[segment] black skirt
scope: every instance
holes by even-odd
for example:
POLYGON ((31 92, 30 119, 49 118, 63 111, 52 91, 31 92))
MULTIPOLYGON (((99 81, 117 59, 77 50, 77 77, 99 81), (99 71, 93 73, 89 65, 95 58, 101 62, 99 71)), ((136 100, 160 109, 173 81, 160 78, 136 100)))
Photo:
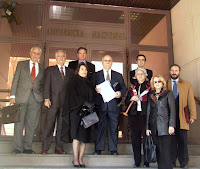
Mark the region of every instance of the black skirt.
POLYGON ((82 106, 79 107, 70 111, 70 129, 71 139, 76 139, 81 142, 86 143, 88 143, 95 142, 96 134, 95 125, 94 125, 90 127, 85 129, 81 123, 82 118, 80 114, 81 114, 82 108, 82 106))

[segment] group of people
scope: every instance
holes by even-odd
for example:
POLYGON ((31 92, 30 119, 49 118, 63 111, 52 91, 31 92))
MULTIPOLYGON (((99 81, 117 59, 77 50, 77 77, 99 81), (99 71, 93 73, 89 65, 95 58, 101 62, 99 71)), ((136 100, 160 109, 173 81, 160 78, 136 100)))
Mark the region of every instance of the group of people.
MULTIPOLYGON (((118 155, 117 147, 119 118, 121 110, 121 106, 118 100, 126 94, 127 90, 123 77, 121 74, 111 69, 113 61, 112 56, 108 55, 103 56, 102 61, 103 69, 95 73, 95 65, 86 61, 87 53, 87 49, 82 47, 77 50, 77 54, 78 60, 70 62, 67 68, 64 64, 66 60, 66 52, 63 50, 58 50, 55 54, 57 65, 45 68, 38 62, 43 51, 38 47, 33 47, 30 51, 30 60, 18 62, 14 76, 10 96, 10 104, 19 103, 21 108, 20 117, 20 122, 15 123, 14 132, 14 154, 24 153, 31 154, 35 153, 32 148, 32 143, 36 128, 39 121, 41 109, 43 102, 47 109, 45 120, 42 133, 42 149, 41 154, 47 154, 51 145, 54 129, 56 124, 55 149, 55 153, 60 154, 66 154, 63 147, 64 141, 71 141, 73 149, 73 162, 74 167, 85 167, 83 160, 83 156, 85 148, 85 143, 95 142, 95 149, 93 154, 100 155, 105 149, 105 144, 106 134, 108 134, 108 148, 111 155, 118 155), (101 94, 102 90, 96 86, 108 80, 116 95, 112 100, 105 102, 101 94), (83 128, 82 119, 89 112, 96 111, 100 121, 88 128, 83 128), (23 139, 23 130, 25 127, 25 134, 23 139), (88 110, 86 114, 85 108, 88 110)), ((141 141, 151 134, 156 145, 157 160, 159 169, 169 169, 176 166, 177 157, 182 168, 187 167, 189 160, 187 146, 187 132, 189 129, 189 123, 185 120, 184 108, 188 106, 190 113, 190 123, 193 123, 196 118, 196 110, 192 85, 188 82, 180 78, 180 66, 175 64, 170 67, 170 73, 171 79, 166 82, 162 76, 158 75, 154 76, 151 70, 145 68, 146 57, 143 55, 138 55, 136 61, 138 68, 130 72, 130 81, 132 84, 129 89, 124 103, 129 107, 126 112, 128 116, 131 130, 132 140, 132 146, 134 155, 135 167, 140 167, 142 159, 141 152, 141 141)), ((144 166, 149 168, 149 164, 144 157, 144 166)))

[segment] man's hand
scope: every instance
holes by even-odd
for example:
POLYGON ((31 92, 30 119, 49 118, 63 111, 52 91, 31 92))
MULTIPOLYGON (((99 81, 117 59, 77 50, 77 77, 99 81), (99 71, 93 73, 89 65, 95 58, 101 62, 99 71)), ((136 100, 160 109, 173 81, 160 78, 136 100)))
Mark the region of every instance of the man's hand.
POLYGON ((170 126, 169 127, 168 131, 171 136, 174 132, 174 127, 170 126))
POLYGON ((146 134, 148 137, 151 133, 151 130, 146 130, 146 134))
POLYGON ((121 92, 120 91, 116 91, 116 98, 120 98, 121 96, 121 92))
POLYGON ((95 88, 96 92, 99 93, 101 92, 101 89, 99 88, 95 88))
POLYGON ((139 100, 138 96, 132 96, 130 100, 131 101, 138 101, 139 100))
POLYGON ((190 122, 191 124, 194 123, 194 119, 190 119, 190 122))
POLYGON ((45 99, 44 105, 49 108, 51 107, 51 101, 49 99, 45 99))
POLYGON ((15 104, 15 98, 10 98, 10 102, 11 106, 13 104, 15 104))

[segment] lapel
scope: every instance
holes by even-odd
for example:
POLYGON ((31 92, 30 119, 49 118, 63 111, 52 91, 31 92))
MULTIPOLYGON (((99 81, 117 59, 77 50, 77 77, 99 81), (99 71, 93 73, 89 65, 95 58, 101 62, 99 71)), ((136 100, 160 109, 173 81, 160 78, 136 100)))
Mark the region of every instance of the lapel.
POLYGON ((55 76, 57 80, 58 83, 62 83, 63 81, 62 76, 61 78, 61 73, 57 65, 55 67, 55 76))
POLYGON ((42 68, 41 64, 38 63, 38 67, 39 71, 38 69, 38 74, 35 79, 34 81, 38 79, 39 79, 39 78, 42 74, 41 70, 42 68))
POLYGON ((115 75, 113 71, 111 69, 111 81, 110 82, 113 89, 113 86, 116 80, 115 79, 115 75))
POLYGON ((24 65, 24 67, 26 71, 27 75, 32 82, 31 76, 30 69, 30 62, 29 64, 30 60, 27 60, 24 65))
POLYGON ((97 84, 100 84, 105 81, 103 70, 102 69, 99 73, 99 77, 97 74, 98 79, 97 84))

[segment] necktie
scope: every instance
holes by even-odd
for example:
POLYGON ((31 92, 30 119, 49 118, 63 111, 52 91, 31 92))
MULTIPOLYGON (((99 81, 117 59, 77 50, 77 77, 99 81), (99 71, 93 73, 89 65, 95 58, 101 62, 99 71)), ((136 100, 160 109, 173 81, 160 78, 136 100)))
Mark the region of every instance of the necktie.
POLYGON ((35 79, 35 63, 33 63, 33 65, 31 73, 31 78, 33 82, 35 79))
POLYGON ((61 67, 61 76, 64 81, 64 76, 63 67, 61 67))
POLYGON ((178 91, 176 81, 173 81, 173 92, 175 100, 178 94, 178 91))
POLYGON ((110 81, 110 78, 108 70, 107 73, 106 80, 109 81, 110 81))

